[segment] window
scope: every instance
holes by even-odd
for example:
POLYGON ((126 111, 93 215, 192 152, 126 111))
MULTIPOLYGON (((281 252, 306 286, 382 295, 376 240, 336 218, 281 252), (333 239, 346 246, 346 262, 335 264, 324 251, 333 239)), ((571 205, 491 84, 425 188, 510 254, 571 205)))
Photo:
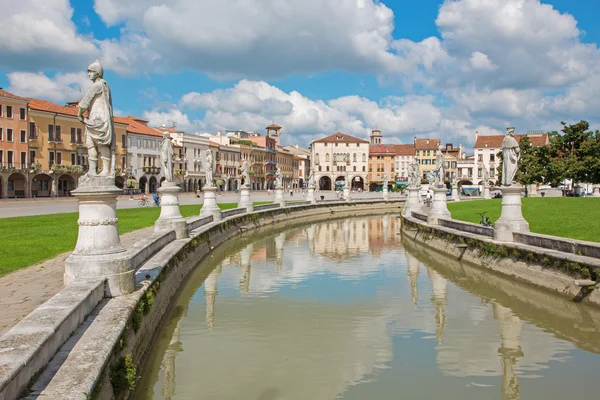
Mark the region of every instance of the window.
POLYGON ((322 168, 320 165, 319 167, 319 172, 323 171, 322 170, 322 168))
POLYGON ((364 165, 362 168, 363 173, 364 172, 366 171, 366 167, 364 165))
POLYGON ((128 147, 130 147, 131 149, 132 145, 132 138, 130 137, 128 137, 128 147))
POLYGON ((338 147, 338 143, 335 143, 335 147, 338 147))
POLYGON ((3 128, 0 128, 0 141, 4 140, 3 139, 3 128))
POLYGON ((330 167, 328 165, 326 168, 327 173, 328 172, 329 172, 330 167))
POLYGON ((49 139, 50 141, 54 141, 54 125, 50 124, 48 126, 48 133, 49 139))
POLYGON ((328 162, 329 162, 329 153, 326 153, 325 161, 328 162))
POLYGON ((61 127, 58 125, 55 126, 55 131, 56 141, 61 141, 61 127))
POLYGON ((20 108, 20 118, 21 120, 25 120, 26 118, 26 109, 24 108, 20 108))
POLYGON ((3 109, 1 104, 0 106, 0 117, 4 116, 3 115, 3 111, 2 113, 3 109))
POLYGON ((495 154, 490 154, 490 160, 491 162, 495 162, 495 154))
POLYGON ((0 150, 0 166, 4 165, 3 164, 3 150, 0 150))
POLYGON ((36 126, 34 122, 30 122, 29 125, 29 138, 31 139, 35 139, 36 137, 36 126))
POLYGON ((70 133, 70 142, 72 143, 76 143, 76 128, 72 127, 71 126, 70 133))
POLYGON ((355 152, 353 155, 353 162, 357 162, 357 157, 355 152))
POLYGON ((76 155, 75 153, 71 153, 71 165, 76 165, 76 155))
POLYGON ((7 118, 11 118, 13 117, 12 114, 12 106, 6 106, 6 116, 7 118))
POLYGON ((353 166, 353 171, 356 172, 356 166, 353 166))
POLYGON ((362 161, 363 163, 366 162, 366 155, 364 152, 362 155, 362 161))
POLYGON ((62 151, 61 153, 60 151, 56 153, 56 156, 57 164, 62 164, 62 151))
POLYGON ((478 162, 483 162, 483 154, 479 154, 478 157, 478 162))
POLYGON ((7 151, 7 159, 8 165, 9 167, 13 167, 13 151, 7 151))
POLYGON ((54 163, 55 165, 55 153, 53 152, 49 152, 49 162, 50 168, 54 163))
POLYGON ((25 130, 21 130, 20 133, 20 142, 22 143, 26 143, 27 139, 26 138, 26 132, 25 130))
POLYGON ((125 148, 126 148, 126 136, 124 135, 122 135, 122 147, 125 148))
POLYGON ((6 140, 9 142, 12 142, 13 140, 13 129, 9 129, 11 128, 7 129, 7 133, 6 137, 7 136, 6 140))
POLYGON ((26 168, 27 163, 26 160, 27 153, 25 152, 21 152, 20 154, 20 158, 21 168, 26 168))
POLYGON ((77 143, 81 144, 82 142, 82 130, 81 128, 77 128, 77 143))
POLYGON ((351 145, 348 143, 346 143, 346 147, 349 147, 351 145))
POLYGON ((140 138, 138 138, 137 141, 137 147, 140 148, 141 148, 141 143, 142 143, 140 138))
POLYGON ((29 153, 30 161, 30 163, 35 163, 36 161, 36 154, 35 150, 31 150, 29 153))

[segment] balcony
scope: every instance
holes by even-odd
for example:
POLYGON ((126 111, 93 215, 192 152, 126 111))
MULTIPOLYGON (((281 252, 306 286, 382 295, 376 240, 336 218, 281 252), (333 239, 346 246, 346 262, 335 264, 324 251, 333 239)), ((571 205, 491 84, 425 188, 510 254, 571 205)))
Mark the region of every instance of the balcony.
POLYGON ((161 168, 160 167, 150 166, 144 166, 143 169, 144 173, 153 174, 159 174, 161 170, 161 168))

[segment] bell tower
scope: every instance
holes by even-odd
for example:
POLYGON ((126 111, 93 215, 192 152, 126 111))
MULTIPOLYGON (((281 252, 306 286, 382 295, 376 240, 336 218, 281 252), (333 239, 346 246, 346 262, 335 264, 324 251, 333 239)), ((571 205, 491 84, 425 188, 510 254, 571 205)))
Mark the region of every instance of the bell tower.
POLYGON ((281 129, 283 128, 273 123, 266 128, 267 130, 267 136, 273 138, 278 146, 280 145, 280 141, 281 129))
POLYGON ((382 140, 381 131, 377 129, 376 129, 374 130, 373 130, 370 136, 370 144, 372 145, 381 144, 381 138, 382 140))

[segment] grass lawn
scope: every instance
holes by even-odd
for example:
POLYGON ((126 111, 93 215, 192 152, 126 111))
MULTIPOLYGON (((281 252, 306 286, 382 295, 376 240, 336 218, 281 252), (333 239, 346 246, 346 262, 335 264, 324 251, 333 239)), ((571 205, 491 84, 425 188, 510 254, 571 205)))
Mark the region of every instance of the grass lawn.
MULTIPOLYGON (((2 241, 0 245, 0 276, 21 268, 54 258, 58 254, 74 249, 77 239, 78 232, 77 225, 78 213, 64 213, 62 214, 51 214, 0 219, 0 237, 2 241)), ((121 234, 154 225, 160 213, 160 208, 156 207, 143 208, 121 209, 116 211, 119 219, 119 230, 121 234)), ((198 215, 201 205, 181 205, 180 209, 183 217, 198 215)), ((237 203, 223 203, 218 205, 222 210, 236 208, 237 203)), ((255 205, 268 203, 270 202, 255 202, 255 205)))
MULTIPOLYGON (((528 221, 532 232, 589 241, 600 242, 600 198, 580 198, 560 197, 558 198, 522 198, 523 205, 522 209, 524 218, 528 221)), ((486 212, 493 223, 499 218, 501 210, 501 198, 491 200, 479 200, 447 203, 453 219, 476 223, 480 223, 480 217, 477 213, 486 212)))

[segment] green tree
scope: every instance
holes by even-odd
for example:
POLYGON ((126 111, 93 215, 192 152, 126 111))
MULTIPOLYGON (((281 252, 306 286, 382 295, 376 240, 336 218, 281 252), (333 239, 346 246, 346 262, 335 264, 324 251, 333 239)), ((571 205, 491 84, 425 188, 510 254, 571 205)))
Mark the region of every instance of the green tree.
POLYGON ((588 130, 590 124, 586 121, 582 121, 571 125, 561 122, 563 126, 562 130, 563 134, 550 134, 550 157, 552 166, 551 177, 554 184, 561 183, 564 179, 572 179, 573 183, 591 181, 593 173, 589 168, 593 166, 594 162, 589 157, 598 157, 597 146, 593 145, 597 139, 597 135, 588 130))
POLYGON ((533 146, 527 135, 519 141, 520 153, 520 160, 516 176, 516 180, 523 185, 528 185, 538 183, 545 183, 547 175, 547 168, 550 161, 547 156, 546 158, 547 148, 543 147, 537 147, 533 146))

